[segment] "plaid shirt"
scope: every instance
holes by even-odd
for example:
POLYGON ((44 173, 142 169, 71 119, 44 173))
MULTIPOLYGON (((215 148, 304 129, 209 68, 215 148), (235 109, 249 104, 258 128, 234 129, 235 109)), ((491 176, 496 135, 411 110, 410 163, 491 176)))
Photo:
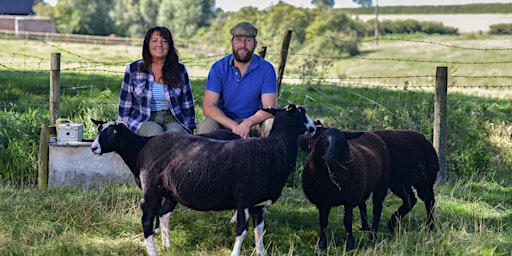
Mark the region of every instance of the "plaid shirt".
MULTIPOLYGON (((143 65, 143 60, 139 60, 130 64, 126 70, 121 89, 117 122, 123 123, 131 130, 135 133, 137 133, 142 123, 150 119, 151 112, 151 107, 152 87, 154 80, 152 73, 145 73, 140 70, 143 65)), ((164 86, 164 92, 169 108, 177 120, 185 129, 187 133, 192 134, 194 129, 196 128, 194 103, 191 86, 187 71, 185 66, 181 63, 183 88, 173 88, 169 86, 164 86)))

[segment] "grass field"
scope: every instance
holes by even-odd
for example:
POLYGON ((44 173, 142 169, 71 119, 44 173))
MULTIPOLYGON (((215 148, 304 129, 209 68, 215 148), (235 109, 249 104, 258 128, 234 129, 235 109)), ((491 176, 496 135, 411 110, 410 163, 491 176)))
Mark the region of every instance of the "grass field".
MULTIPOLYGON (((362 55, 355 58, 315 57, 316 62, 309 66, 303 64, 304 57, 290 53, 290 61, 286 66, 288 82, 283 84, 279 105, 294 103, 307 106, 308 115, 331 125, 349 129, 406 128, 419 130, 430 137, 432 126, 432 102, 436 66, 449 66, 449 132, 448 183, 435 186, 437 226, 432 232, 426 232, 422 226, 426 216, 424 206, 419 202, 394 233, 387 231, 385 224, 392 212, 399 207, 399 200, 391 193, 386 200, 377 243, 371 243, 363 232, 356 231, 357 249, 351 252, 344 251, 343 207, 335 208, 331 213, 328 233, 329 249, 319 254, 313 250, 318 238, 318 214, 314 206, 307 201, 300 187, 300 167, 291 175, 279 201, 269 208, 270 214, 266 216, 265 245, 270 255, 507 255, 512 251, 512 193, 511 92, 511 36, 438 36, 412 35, 381 39, 376 46, 370 39, 362 44, 362 55)), ((0 40, 0 104, 0 138, 2 167, 15 166, 11 169, 0 169, 2 177, 24 172, 33 178, 34 159, 37 154, 37 127, 48 118, 47 92, 50 52, 62 51, 62 84, 61 113, 76 122, 93 117, 102 118, 115 116, 120 83, 125 65, 140 56, 138 47, 87 45, 28 41, 0 40), (19 165, 6 156, 28 165, 19 165)), ((64 189, 37 189, 35 185, 20 185, 2 180, 0 188, 0 255, 141 255, 145 254, 139 208, 141 192, 136 186, 110 185, 93 189, 72 188, 64 189)), ((160 250, 160 255, 228 255, 234 243, 236 226, 228 223, 233 212, 198 212, 179 206, 171 217, 171 250, 160 250)), ((205 79, 202 74, 214 59, 205 54, 202 63, 198 64, 198 53, 184 49, 180 52, 191 73, 196 103, 200 106, 205 79)), ((251 227, 243 245, 243 255, 253 255, 254 239, 251 227)), ((94 136, 96 130, 88 125, 86 137, 94 136)), ((359 230, 360 220, 355 216, 354 229, 359 230)), ((198 119, 202 118, 198 107, 198 119)))

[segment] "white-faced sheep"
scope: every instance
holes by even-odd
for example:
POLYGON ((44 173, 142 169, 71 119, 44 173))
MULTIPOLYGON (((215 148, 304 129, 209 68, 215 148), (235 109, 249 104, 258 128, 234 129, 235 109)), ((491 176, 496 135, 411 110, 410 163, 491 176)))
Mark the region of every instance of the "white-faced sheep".
MULTIPOLYGON (((247 210, 253 217, 255 230, 256 254, 261 255, 266 254, 262 238, 264 226, 262 208, 275 202, 279 197, 290 173, 296 165, 299 135, 314 132, 315 126, 302 107, 291 105, 284 109, 264 109, 276 117, 269 137, 227 141, 216 140, 179 133, 164 133, 147 142, 145 146, 138 155, 137 162, 145 202, 142 219, 146 248, 149 255, 156 255, 157 253, 153 238, 153 220, 162 208, 170 211, 161 218, 161 234, 164 248, 170 246, 168 223, 170 212, 180 203, 192 209, 203 211, 237 209, 237 235, 231 255, 239 255, 242 243, 247 233, 248 227, 247 210), (164 205, 160 204, 162 197, 166 198, 164 205)), ((107 141, 104 136, 109 137, 118 126, 112 126, 101 131, 95 141, 97 154, 102 152, 101 141, 107 141)))
POLYGON ((386 196, 389 179, 390 164, 389 155, 385 143, 375 134, 367 132, 351 132, 317 126, 316 134, 308 140, 311 151, 304 166, 302 177, 303 190, 309 201, 315 205, 319 211, 320 235, 317 249, 323 250, 327 247, 326 229, 328 225, 328 219, 331 208, 335 206, 344 205, 344 226, 347 232, 346 249, 351 250, 355 248, 355 240, 353 235, 352 224, 353 208, 359 207, 363 222, 368 226, 365 202, 372 193, 373 211, 373 220, 372 227, 362 227, 370 231, 372 240, 376 238, 379 223, 382 211, 382 203, 386 196))
POLYGON ((439 171, 439 163, 436 151, 429 140, 427 140, 424 135, 416 131, 408 130, 380 130, 373 132, 383 139, 387 146, 390 155, 391 165, 391 175, 389 189, 396 195, 402 199, 402 204, 396 212, 392 214, 388 224, 388 229, 393 230, 397 223, 413 208, 417 200, 411 187, 415 188, 419 198, 424 201, 427 214, 426 226, 431 230, 434 225, 434 208, 435 200, 433 188, 439 171))

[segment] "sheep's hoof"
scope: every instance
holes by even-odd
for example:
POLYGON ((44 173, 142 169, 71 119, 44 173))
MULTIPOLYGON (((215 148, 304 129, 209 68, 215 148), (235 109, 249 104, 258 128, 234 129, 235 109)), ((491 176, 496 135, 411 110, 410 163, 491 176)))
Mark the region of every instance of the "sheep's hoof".
POLYGON ((356 248, 355 243, 355 241, 347 241, 346 245, 346 249, 347 251, 351 251, 355 249, 356 248))
POLYGON ((318 251, 322 251, 326 250, 327 246, 325 242, 320 242, 315 246, 315 250, 318 251))
POLYGON ((399 224, 399 218, 396 216, 394 215, 393 214, 388 222, 388 225, 387 225, 390 232, 393 233, 397 224, 398 222, 399 224))
POLYGON ((377 241, 377 233, 372 231, 369 233, 369 237, 370 241, 375 242, 377 241))

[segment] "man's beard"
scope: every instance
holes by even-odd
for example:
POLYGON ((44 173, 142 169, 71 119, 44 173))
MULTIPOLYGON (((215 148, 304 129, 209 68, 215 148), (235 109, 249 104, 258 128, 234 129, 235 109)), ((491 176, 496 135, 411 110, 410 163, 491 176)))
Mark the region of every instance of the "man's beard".
POLYGON ((240 55, 239 55, 237 51, 233 50, 234 57, 236 61, 243 63, 245 63, 249 62, 252 58, 253 52, 254 54, 254 49, 251 51, 250 52, 247 48, 243 49, 246 50, 246 54, 245 57, 243 57, 240 55))

